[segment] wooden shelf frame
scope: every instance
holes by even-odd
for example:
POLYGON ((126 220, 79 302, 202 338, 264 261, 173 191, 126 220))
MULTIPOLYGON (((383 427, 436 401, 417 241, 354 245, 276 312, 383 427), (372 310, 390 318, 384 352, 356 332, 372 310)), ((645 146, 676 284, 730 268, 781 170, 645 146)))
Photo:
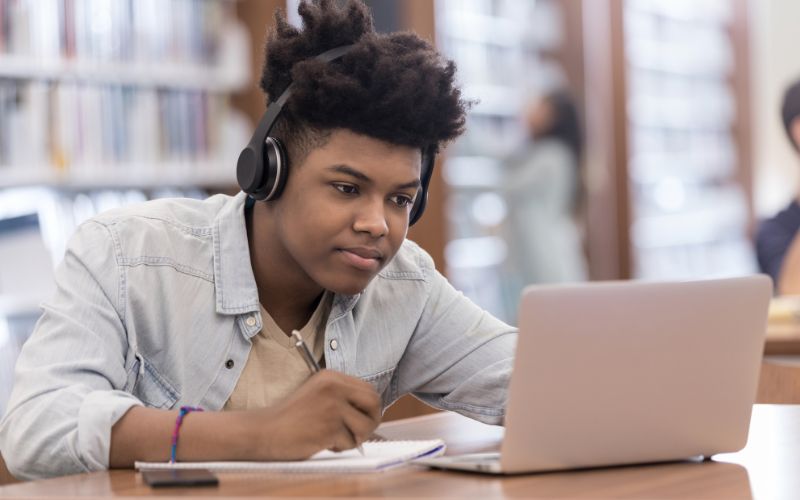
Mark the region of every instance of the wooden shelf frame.
POLYGON ((194 161, 190 162, 104 165, 93 168, 88 167, 59 171, 50 166, 14 167, 0 167, 0 189, 7 188, 39 186, 77 190, 111 188, 117 189, 140 188, 182 187, 191 186, 200 188, 209 187, 231 186, 236 184, 235 171, 232 162, 223 162, 194 161))
POLYGON ((226 65, 215 66, 196 64, 141 63, 137 62, 123 63, 79 61, 64 59, 37 60, 27 57, 3 55, 0 58, 0 78, 27 80, 44 80, 62 82, 77 82, 95 84, 122 85, 138 87, 152 87, 176 89, 203 90, 211 92, 227 93, 239 90, 245 86, 249 79, 248 66, 226 65))

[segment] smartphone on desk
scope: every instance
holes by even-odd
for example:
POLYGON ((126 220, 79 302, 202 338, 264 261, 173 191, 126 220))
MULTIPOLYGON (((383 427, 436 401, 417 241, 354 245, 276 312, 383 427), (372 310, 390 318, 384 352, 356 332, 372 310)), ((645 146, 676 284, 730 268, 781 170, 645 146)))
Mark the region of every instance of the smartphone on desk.
POLYGON ((168 470, 145 470, 141 471, 142 476, 146 484, 152 487, 168 487, 191 486, 218 486, 218 478, 210 471, 206 469, 170 469, 168 470))

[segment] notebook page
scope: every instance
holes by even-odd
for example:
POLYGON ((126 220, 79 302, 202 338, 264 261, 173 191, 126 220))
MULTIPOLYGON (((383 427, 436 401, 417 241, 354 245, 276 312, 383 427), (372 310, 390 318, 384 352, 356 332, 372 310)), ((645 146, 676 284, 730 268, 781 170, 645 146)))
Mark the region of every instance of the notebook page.
POLYGON ((167 462, 136 462, 135 469, 192 469, 201 468, 216 471, 227 471, 234 472, 251 471, 303 473, 308 472, 366 472, 387 470, 423 457, 427 458, 438 456, 444 453, 445 445, 442 440, 421 440, 419 441, 370 441, 363 443, 364 457, 355 449, 342 452, 322 451, 304 461, 274 462, 244 462, 240 461, 224 462, 179 462, 174 464, 167 462))

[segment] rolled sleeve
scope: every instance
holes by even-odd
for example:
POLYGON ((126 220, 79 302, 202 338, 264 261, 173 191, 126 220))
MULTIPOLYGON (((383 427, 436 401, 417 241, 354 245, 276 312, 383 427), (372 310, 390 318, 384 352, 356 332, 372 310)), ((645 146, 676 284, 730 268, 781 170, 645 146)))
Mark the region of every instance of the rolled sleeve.
POLYGON ((141 404, 134 396, 123 392, 129 378, 126 361, 130 357, 121 297, 123 277, 117 264, 114 241, 107 227, 94 221, 82 225, 70 241, 64 260, 56 270, 56 293, 43 307, 43 314, 20 354, 15 371, 15 382, 7 413, 0 425, 0 448, 12 474, 22 479, 33 479, 108 468, 111 427, 132 405, 141 404))
POLYGON ((113 391, 94 391, 86 395, 80 407, 78 418, 78 450, 82 463, 90 470, 103 470, 108 468, 110 449, 110 430, 117 421, 133 406, 143 406, 141 401, 124 391, 115 390, 113 391))

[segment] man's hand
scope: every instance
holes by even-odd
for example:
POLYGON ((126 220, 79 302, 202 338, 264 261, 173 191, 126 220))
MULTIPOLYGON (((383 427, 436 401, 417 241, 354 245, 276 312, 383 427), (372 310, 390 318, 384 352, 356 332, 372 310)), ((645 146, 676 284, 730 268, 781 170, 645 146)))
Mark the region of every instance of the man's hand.
POLYGON ((381 402, 379 396, 371 385, 359 379, 330 370, 322 370, 309 378, 297 391, 276 407, 253 412, 264 418, 253 418, 254 433, 259 437, 252 442, 258 448, 253 450, 254 459, 275 460, 289 460, 304 459, 321 450, 328 449, 339 451, 353 448, 368 439, 380 422, 381 416, 381 402))
MULTIPOLYGON (((371 385, 358 379, 333 371, 323 370, 312 376, 292 395, 275 407, 241 411, 210 411, 193 413, 182 423, 178 448, 178 459, 182 461, 269 460, 300 460, 324 449, 343 450, 353 448, 368 438, 381 420, 381 400, 371 385)), ((132 467, 135 461, 164 461, 169 459, 171 437, 178 412, 135 406, 128 410, 112 428, 109 462, 111 467, 132 467)))

